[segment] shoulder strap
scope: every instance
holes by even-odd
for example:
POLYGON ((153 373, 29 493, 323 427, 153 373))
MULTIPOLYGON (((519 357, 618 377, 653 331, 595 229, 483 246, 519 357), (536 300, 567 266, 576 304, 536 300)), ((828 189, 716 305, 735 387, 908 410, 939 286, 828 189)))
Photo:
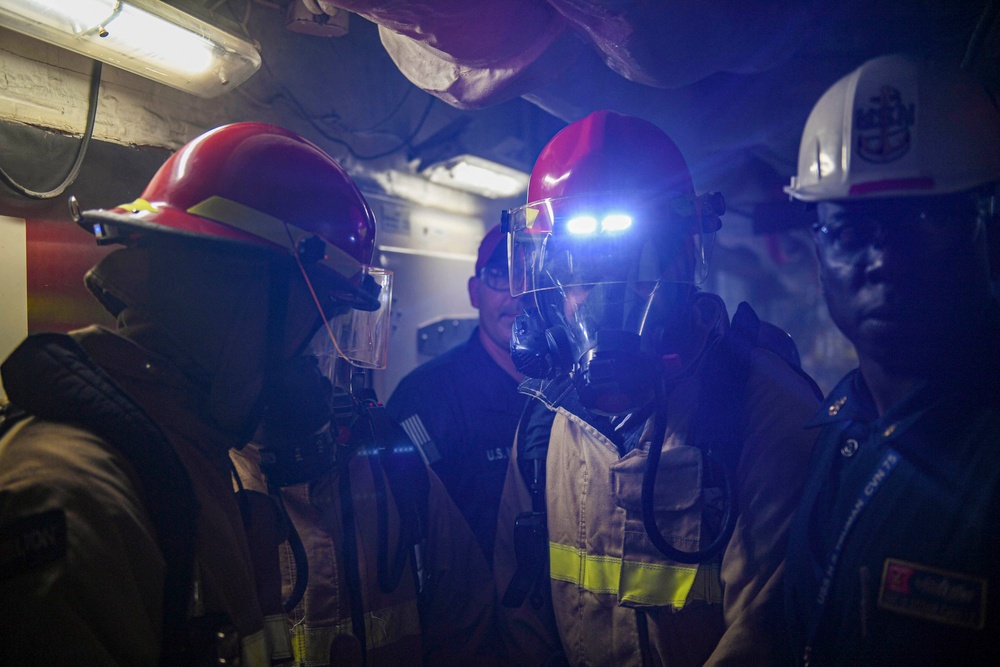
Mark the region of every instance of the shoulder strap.
MULTIPOLYGON (((399 585, 407 560, 407 549, 412 556, 412 569, 418 596, 424 592, 423 552, 429 516, 429 475, 419 451, 403 430, 388 414, 372 390, 358 387, 358 417, 352 428, 351 443, 353 455, 361 454, 367 457, 372 475, 377 510, 377 574, 380 590, 389 594, 399 585), (386 481, 390 488, 399 519, 400 531, 395 554, 389 555, 388 510, 386 496, 386 481)), ((361 642, 361 663, 367 663, 367 634, 363 605, 363 592, 357 547, 353 538, 345 538, 342 543, 345 557, 353 633, 361 642)), ((349 468, 351 456, 344 456, 338 462, 342 520, 345 537, 354 535, 355 520, 349 468)))
POLYGON ((543 402, 535 398, 528 398, 519 421, 515 445, 519 470, 531 494, 533 511, 545 512, 544 490, 545 486, 545 463, 551 430, 556 413, 548 409, 543 402))
POLYGON ((519 469, 531 495, 532 511, 519 514, 515 519, 513 538, 516 562, 516 569, 500 602, 506 607, 519 608, 530 593, 532 606, 538 610, 545 602, 548 591, 546 586, 548 561, 548 546, 545 499, 545 463, 551 430, 555 415, 541 400, 531 397, 526 403, 519 422, 515 444, 519 469))
POLYGON ((405 562, 404 552, 409 548, 414 558, 414 574, 417 578, 418 591, 422 591, 423 575, 422 551, 428 534, 430 482, 426 464, 416 446, 398 423, 390 417, 384 407, 372 398, 365 407, 365 418, 370 426, 375 456, 370 457, 377 498, 381 506, 379 512, 379 558, 378 569, 380 585, 384 592, 394 590, 398 584, 405 562), (388 526, 384 511, 384 491, 382 474, 388 483, 400 521, 400 533, 397 554, 390 560, 388 552, 388 526))

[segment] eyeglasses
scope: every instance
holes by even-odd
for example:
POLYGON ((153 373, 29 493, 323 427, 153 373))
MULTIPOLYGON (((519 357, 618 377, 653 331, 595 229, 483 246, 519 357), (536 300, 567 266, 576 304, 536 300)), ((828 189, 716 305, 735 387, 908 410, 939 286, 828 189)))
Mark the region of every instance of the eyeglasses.
POLYGON ((812 227, 818 246, 830 257, 845 260, 857 257, 868 248, 884 246, 890 237, 905 237, 904 244, 911 253, 932 254, 947 250, 973 230, 979 219, 972 198, 943 197, 938 199, 873 201, 850 205, 836 204, 820 208, 820 221, 812 227))
POLYGON ((479 278, 486 286, 495 291, 510 292, 510 284, 508 271, 504 268, 488 267, 484 267, 479 274, 479 278))

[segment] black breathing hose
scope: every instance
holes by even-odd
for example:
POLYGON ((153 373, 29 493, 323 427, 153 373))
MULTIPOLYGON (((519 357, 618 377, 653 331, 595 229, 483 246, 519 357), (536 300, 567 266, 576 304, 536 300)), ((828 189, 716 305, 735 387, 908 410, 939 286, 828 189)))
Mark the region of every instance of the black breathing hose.
POLYGON ((302 540, 288 514, 282 498, 280 489, 274 488, 271 492, 272 497, 276 498, 279 509, 288 529, 288 541, 293 557, 295 569, 295 579, 289 598, 283 601, 283 608, 286 614, 291 612, 302 600, 307 586, 309 574, 308 559, 302 540))
MULTIPOLYGON (((725 509, 719 532, 710 544, 705 548, 690 552, 677 549, 665 539, 657 525, 654 504, 654 488, 667 426, 667 413, 666 408, 667 392, 660 382, 656 398, 657 409, 654 414, 654 430, 643 476, 641 495, 641 505, 643 525, 651 542, 666 558, 679 563, 692 564, 706 562, 718 553, 728 542, 735 527, 736 517, 734 510, 733 493, 731 475, 725 465, 720 465, 723 500, 725 509)), ((715 464, 715 457, 711 450, 702 450, 704 464, 715 464)))

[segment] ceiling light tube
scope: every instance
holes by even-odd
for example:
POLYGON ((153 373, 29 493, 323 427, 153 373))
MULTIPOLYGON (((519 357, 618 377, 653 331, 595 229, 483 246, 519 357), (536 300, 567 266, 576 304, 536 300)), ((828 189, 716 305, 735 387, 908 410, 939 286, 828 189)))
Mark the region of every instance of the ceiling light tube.
POLYGON ((525 191, 530 177, 526 173, 474 155, 460 155, 430 166, 424 170, 424 175, 432 182, 495 199, 515 196, 525 191))
POLYGON ((203 97, 212 97, 240 85, 260 67, 261 59, 256 47, 247 40, 201 20, 159 0, 0 0, 0 25, 173 87, 203 97))

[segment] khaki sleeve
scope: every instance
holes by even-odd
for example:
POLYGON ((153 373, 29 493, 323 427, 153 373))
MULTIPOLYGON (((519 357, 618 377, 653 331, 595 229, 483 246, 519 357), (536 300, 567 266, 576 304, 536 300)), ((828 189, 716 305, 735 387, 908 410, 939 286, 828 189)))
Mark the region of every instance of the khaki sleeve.
POLYGON ((0 645, 0 665, 155 665, 159 664, 162 626, 162 596, 165 568, 153 529, 139 497, 130 465, 95 436, 76 427, 29 420, 16 425, 0 446, 0 626, 9 629, 0 645))
POLYGON ((819 407, 819 401, 805 381, 781 359, 769 352, 758 349, 753 354, 742 414, 744 442, 735 482, 740 512, 733 535, 723 557, 721 573, 726 631, 706 665, 782 665, 790 660, 783 614, 783 573, 788 531, 804 485, 810 454, 817 432, 802 428, 819 407))

